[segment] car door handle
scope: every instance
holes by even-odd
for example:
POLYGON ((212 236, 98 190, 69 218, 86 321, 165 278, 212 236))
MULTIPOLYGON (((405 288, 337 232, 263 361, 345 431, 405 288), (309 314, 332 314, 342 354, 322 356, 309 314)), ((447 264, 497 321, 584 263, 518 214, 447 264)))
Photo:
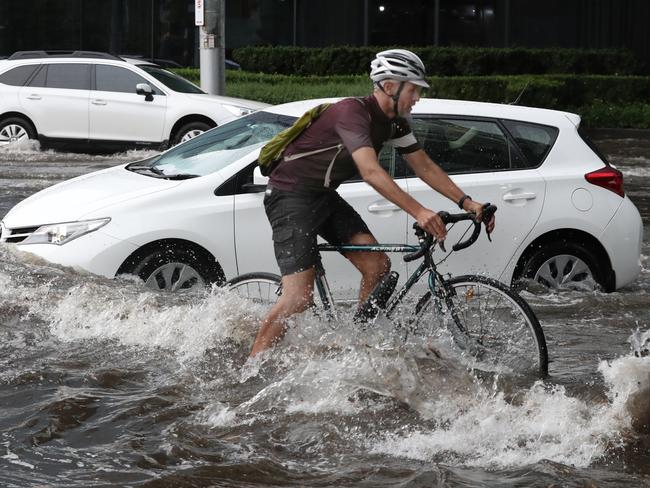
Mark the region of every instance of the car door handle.
POLYGON ((504 195, 503 195, 502 199, 505 201, 524 200, 532 200, 536 198, 537 197, 536 193, 528 192, 523 192, 519 193, 508 193, 504 195))
POLYGON ((368 206, 368 211, 374 213, 384 212, 391 211, 397 211, 402 210, 398 206, 392 203, 388 202, 382 203, 374 203, 368 206))
POLYGON ((93 99, 91 103, 95 105, 107 105, 107 102, 105 100, 95 99, 94 101, 93 99))
POLYGON ((32 94, 26 97, 26 98, 30 100, 40 100, 43 98, 40 95, 36 94, 32 94))

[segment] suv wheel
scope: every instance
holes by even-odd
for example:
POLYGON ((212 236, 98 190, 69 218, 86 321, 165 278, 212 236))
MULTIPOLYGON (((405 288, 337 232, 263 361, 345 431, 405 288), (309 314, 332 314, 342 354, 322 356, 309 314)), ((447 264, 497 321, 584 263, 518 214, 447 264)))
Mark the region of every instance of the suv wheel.
POLYGON ((566 288, 570 289, 591 291, 598 287, 605 288, 604 275, 593 252, 583 245, 579 243, 560 242, 551 244, 537 250, 530 256, 523 269, 522 277, 532 280, 552 289, 566 288))
POLYGON ((145 286, 155 290, 171 292, 184 292, 202 289, 211 284, 223 282, 223 277, 217 266, 209 264, 196 255, 195 251, 179 248, 173 249, 160 249, 152 251, 131 268, 130 273, 137 275, 145 282, 145 286))
POLYGON ((176 145, 194 138, 213 127, 204 122, 196 121, 185 124, 177 131, 172 139, 172 145, 176 145))
POLYGON ((30 139, 35 139, 36 135, 35 131, 29 122, 19 117, 12 117, 0 121, 0 146, 16 143, 30 139))

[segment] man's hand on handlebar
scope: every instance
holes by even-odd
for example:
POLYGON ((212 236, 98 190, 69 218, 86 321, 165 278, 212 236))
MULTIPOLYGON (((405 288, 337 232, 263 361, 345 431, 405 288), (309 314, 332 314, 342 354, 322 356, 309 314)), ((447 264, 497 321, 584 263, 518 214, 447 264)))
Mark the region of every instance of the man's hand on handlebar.
POLYGON ((440 217, 437 213, 425 208, 423 208, 418 214, 416 219, 419 226, 427 232, 435 237, 439 241, 443 241, 448 233, 445 225, 440 217))
MULTIPOLYGON (((481 221, 483 217, 482 212, 485 204, 473 201, 472 201, 467 204, 467 211, 476 214, 476 221, 481 221)), ((493 214, 488 222, 485 222, 486 230, 488 235, 492 233, 495 227, 495 215, 493 214)))

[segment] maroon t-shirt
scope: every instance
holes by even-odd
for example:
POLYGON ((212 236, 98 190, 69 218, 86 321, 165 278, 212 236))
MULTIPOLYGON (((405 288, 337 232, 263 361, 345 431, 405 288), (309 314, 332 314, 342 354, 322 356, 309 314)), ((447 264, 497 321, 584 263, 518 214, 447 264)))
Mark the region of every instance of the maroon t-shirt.
POLYGON ((285 149, 284 158, 270 175, 270 184, 274 187, 282 190, 299 192, 328 191, 336 188, 344 181, 359 174, 351 155, 354 151, 362 147, 372 147, 378 154, 385 142, 392 144, 402 155, 418 150, 420 146, 413 134, 407 121, 402 118, 389 119, 381 109, 373 95, 363 98, 350 98, 339 101, 329 107, 285 149), (321 149, 332 148, 326 151, 300 157, 299 155, 321 149))

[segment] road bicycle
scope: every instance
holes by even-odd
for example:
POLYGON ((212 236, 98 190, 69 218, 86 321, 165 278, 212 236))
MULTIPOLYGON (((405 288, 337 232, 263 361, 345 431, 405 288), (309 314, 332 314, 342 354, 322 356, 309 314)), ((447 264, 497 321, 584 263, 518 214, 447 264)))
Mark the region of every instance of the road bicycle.
MULTIPOLYGON (((315 270, 315 294, 319 298, 324 317, 328 320, 338 320, 339 316, 320 257, 321 252, 383 252, 406 253, 403 259, 407 262, 423 259, 397 292, 395 292, 398 276, 394 271, 389 273, 354 314, 354 322, 363 322, 369 328, 380 313, 393 323, 395 330, 405 341, 410 337, 424 337, 436 344, 456 351, 471 368, 499 373, 546 376, 548 372, 548 355, 544 333, 537 318, 528 303, 515 291, 497 280, 481 275, 450 276, 440 273, 432 255, 438 246, 446 253, 444 241, 439 241, 416 224, 413 225, 419 245, 385 244, 363 245, 344 244, 340 245, 318 244, 319 257, 315 270), (409 305, 406 298, 419 281, 427 279, 427 292, 409 305)), ((254 272, 238 276, 226 283, 229 290, 257 303, 272 305, 282 293, 281 277, 272 273, 254 272)), ((463 240, 472 226, 468 227, 457 243, 452 246, 452 253, 469 247, 478 239, 482 226, 472 213, 451 214, 443 211, 438 213, 445 225, 466 221, 473 223, 473 231, 469 238, 463 240)), ((488 222, 496 210, 495 206, 486 203, 483 212, 483 222, 488 222)))

